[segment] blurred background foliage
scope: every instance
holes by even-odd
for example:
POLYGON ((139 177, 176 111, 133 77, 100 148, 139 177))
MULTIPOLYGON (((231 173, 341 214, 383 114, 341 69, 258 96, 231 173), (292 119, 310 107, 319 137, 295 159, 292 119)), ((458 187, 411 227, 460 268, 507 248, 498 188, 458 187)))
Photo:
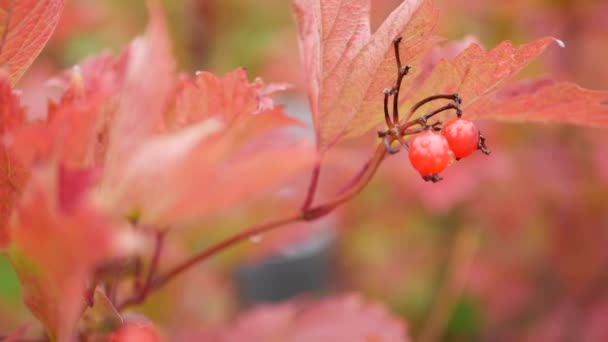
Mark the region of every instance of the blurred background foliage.
MULTIPOLYGON (((317 236, 322 229, 335 232, 327 292, 356 291, 383 302, 406 321, 412 334, 422 340, 470 341, 474 340, 591 341, 608 340, 608 225, 608 140, 604 131, 566 126, 519 125, 479 122, 494 152, 489 159, 478 154, 449 169, 440 184, 425 184, 412 169, 403 153, 388 159, 369 188, 333 216, 315 224, 288 227, 226 252, 194 270, 154 296, 140 310, 165 328, 168 336, 205 334, 230 320, 242 309, 235 272, 317 236)), ((306 117, 306 102, 294 26, 287 0, 164 0, 177 60, 183 71, 208 70, 220 74, 244 65, 251 78, 259 76, 270 82, 290 82, 296 87, 282 98, 289 114, 306 117)), ((602 0, 510 0, 437 0, 443 16, 437 33, 453 41, 472 36, 488 49, 506 38, 520 44, 549 34, 565 41, 566 49, 553 48, 524 72, 523 78, 549 74, 558 79, 574 81, 587 88, 608 89, 608 68, 604 67, 608 49, 608 3, 602 0)), ((117 53, 146 27, 145 1, 93 0, 66 0, 66 9, 54 37, 20 84, 26 104, 43 116, 49 85, 44 81, 87 56, 109 49, 117 53)), ((283 207, 297 205, 309 175, 303 175, 294 186, 259 202, 211 217, 174 235, 165 262, 171 264, 215 241, 252 224, 277 216, 283 207)), ((19 287, 7 260, 0 256, 0 331, 10 331, 29 319, 19 296, 19 287)), ((349 143, 333 154, 334 161, 323 171, 322 189, 332 189, 343 183, 369 153, 371 138, 349 143)), ((372 28, 378 26, 399 0, 373 0, 372 28)))

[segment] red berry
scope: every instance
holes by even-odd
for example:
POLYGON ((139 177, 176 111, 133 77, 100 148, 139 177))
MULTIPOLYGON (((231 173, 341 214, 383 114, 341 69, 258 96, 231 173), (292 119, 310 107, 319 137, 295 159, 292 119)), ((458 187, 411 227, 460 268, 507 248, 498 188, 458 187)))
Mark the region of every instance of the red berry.
POLYGON ((162 340, 161 336, 152 324, 144 322, 129 322, 124 324, 118 329, 111 334, 108 340, 110 342, 161 342, 162 340))
POLYGON ((450 148, 453 152, 456 159, 464 158, 474 152, 478 148, 479 136, 479 131, 475 125, 471 122, 460 118, 449 121, 445 124, 442 130, 442 134, 447 140, 450 148))
POLYGON ((432 131, 428 130, 417 134, 412 140, 409 147, 409 158, 414 168, 422 175, 425 180, 429 180, 436 181, 441 179, 437 175, 446 168, 450 161, 450 148, 445 137, 432 131))

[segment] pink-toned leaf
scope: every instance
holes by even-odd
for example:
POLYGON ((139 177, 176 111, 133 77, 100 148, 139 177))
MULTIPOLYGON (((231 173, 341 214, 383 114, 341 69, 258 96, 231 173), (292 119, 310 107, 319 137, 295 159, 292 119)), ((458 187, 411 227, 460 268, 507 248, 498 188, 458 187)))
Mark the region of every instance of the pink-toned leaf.
POLYGON ((23 193, 10 225, 11 241, 9 256, 21 283, 26 304, 35 316, 42 321, 50 337, 62 341, 74 338, 75 326, 82 312, 85 292, 88 280, 97 265, 106 258, 114 256, 115 251, 112 244, 113 230, 108 220, 90 205, 82 191, 72 192, 80 198, 66 211, 62 202, 60 193, 65 187, 55 168, 48 166, 34 171, 23 193))
POLYGON ((244 70, 238 69, 221 77, 205 72, 198 73, 194 80, 182 79, 174 92, 175 101, 165 113, 163 129, 156 136, 143 139, 130 152, 129 158, 122 164, 113 166, 118 172, 109 177, 104 177, 102 197, 108 205, 124 215, 135 215, 145 223, 162 227, 198 218, 206 214, 238 205, 251 199, 287 180, 297 172, 312 164, 316 158, 316 152, 308 144, 295 142, 280 134, 280 129, 300 123, 285 115, 280 107, 274 107, 272 98, 266 95, 268 90, 259 79, 250 83, 244 70))
POLYGON ((163 115, 167 109, 169 100, 175 83, 175 67, 165 21, 161 10, 156 2, 150 1, 150 19, 146 33, 134 41, 129 48, 124 81, 122 87, 118 93, 118 100, 119 104, 109 137, 108 158, 112 162, 106 171, 110 177, 116 177, 116 171, 112 165, 118 165, 128 159, 133 150, 143 141, 156 133, 163 120, 163 115))
POLYGON ((258 341, 325 342, 370 341, 384 341, 388 342, 409 341, 404 322, 393 317, 380 305, 367 303, 360 297, 356 295, 347 295, 328 299, 315 303, 290 302, 285 304, 270 306, 263 306, 244 314, 219 341, 233 342, 249 340, 258 341))
POLYGON ((476 103, 467 108, 466 116, 512 122, 566 123, 587 126, 608 128, 608 91, 589 90, 572 83, 547 80, 540 80, 532 82, 528 81, 519 83, 502 90, 494 95, 476 103))
MULTIPOLYGON (((368 0, 344 1, 294 0, 294 9, 298 25, 302 60, 307 77, 309 101, 317 135, 317 144, 322 151, 344 138, 361 135, 377 123, 376 119, 382 112, 382 89, 391 87, 397 72, 393 53, 392 40, 398 36, 405 37, 401 49, 403 63, 417 64, 438 39, 431 35, 438 19, 438 11, 432 6, 432 1, 412 0, 405 1, 395 9, 376 32, 372 35, 369 31, 369 16, 370 6, 368 0)), ((405 80, 404 88, 408 88, 421 70, 413 68, 410 78, 405 80)))
POLYGON ((0 0, 0 66, 8 70, 11 84, 15 84, 41 51, 57 25, 64 4, 64 0, 0 0))
POLYGON ((275 112, 271 111, 253 116, 245 124, 238 128, 227 129, 213 118, 191 126, 171 135, 158 137, 147 142, 138 149, 126 165, 119 182, 111 186, 110 201, 119 208, 140 214, 143 222, 162 226, 171 223, 176 223, 198 218, 203 215, 240 204, 274 188, 296 173, 311 165, 317 157, 314 149, 307 144, 286 142, 274 145, 263 144, 263 138, 243 142, 242 132, 258 130, 262 135, 268 131, 259 131, 264 121, 272 120, 275 112))
MULTIPOLYGON (((63 73, 62 77, 55 78, 49 81, 52 85, 61 87, 67 93, 73 92, 75 80, 75 74, 79 75, 85 98, 116 96, 120 91, 125 78, 127 65, 129 61, 129 49, 127 49, 117 57, 106 51, 95 56, 89 57, 83 60, 74 68, 63 73)), ((61 102, 66 102, 62 97, 61 102)))

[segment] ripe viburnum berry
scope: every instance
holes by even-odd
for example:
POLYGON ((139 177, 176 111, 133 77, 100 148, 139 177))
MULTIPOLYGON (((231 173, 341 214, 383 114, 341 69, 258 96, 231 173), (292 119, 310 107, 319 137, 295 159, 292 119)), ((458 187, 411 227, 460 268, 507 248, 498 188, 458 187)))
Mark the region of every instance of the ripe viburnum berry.
POLYGON ((445 137, 431 130, 426 130, 417 134, 412 140, 409 146, 409 159, 415 169, 420 173, 424 180, 436 182, 442 179, 437 175, 446 168, 450 162, 451 154, 450 148, 448 142, 445 137))
POLYGON ((470 121, 459 118, 450 121, 445 124, 442 130, 442 135, 446 138, 450 148, 454 154, 456 159, 464 158, 474 152, 478 147, 480 135, 478 128, 470 121))
POLYGON ((163 339, 153 325, 149 323, 143 322, 128 322, 118 329, 111 334, 108 339, 109 342, 161 342, 163 339))

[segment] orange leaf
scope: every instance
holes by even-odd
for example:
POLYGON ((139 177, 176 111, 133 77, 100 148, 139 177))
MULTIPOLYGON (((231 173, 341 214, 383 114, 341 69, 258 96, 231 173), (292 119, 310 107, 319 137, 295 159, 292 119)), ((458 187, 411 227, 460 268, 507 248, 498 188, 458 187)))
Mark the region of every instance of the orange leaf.
POLYGON ((0 0, 0 67, 5 67, 9 72, 10 82, 14 85, 38 55, 50 37, 57 24, 64 5, 64 0, 0 0))
MULTIPOLYGON (((302 60, 307 77, 309 102, 313 116, 319 150, 324 150, 343 139, 360 135, 364 133, 377 123, 376 119, 382 112, 382 89, 391 87, 396 75, 396 70, 392 42, 396 36, 403 36, 402 51, 402 61, 416 66, 438 39, 431 36, 438 19, 438 11, 432 6, 432 1, 414 0, 405 1, 393 11, 377 31, 372 35, 369 31, 369 17, 370 7, 369 0, 346 1, 294 0, 294 9, 298 25, 302 60)), ((407 89, 421 70, 414 68, 402 87, 407 89)))
POLYGON ((61 175, 52 167, 44 167, 34 171, 25 189, 10 225, 11 233, 11 243, 9 255, 23 288, 25 302, 35 316, 42 321, 52 339, 69 340, 73 339, 75 326, 82 312, 86 287, 90 277, 96 266, 106 258, 115 256, 111 242, 113 231, 109 221, 88 203, 86 193, 88 180, 68 172, 61 175))
POLYGON ((529 122, 562 123, 608 128, 608 91, 590 90, 582 88, 575 84, 564 82, 556 82, 549 80, 521 82, 502 90, 494 95, 467 108, 467 116, 500 120, 511 122, 529 122))
MULTIPOLYGON (((194 122, 199 122, 215 116, 228 126, 237 121, 250 115, 263 111, 261 99, 266 98, 263 92, 264 87, 261 81, 249 84, 245 68, 238 68, 220 78, 209 72, 198 72, 194 80, 184 79, 177 95, 175 109, 171 117, 166 117, 169 128, 179 128, 194 122)), ((274 106, 271 101, 270 107, 274 106)))

